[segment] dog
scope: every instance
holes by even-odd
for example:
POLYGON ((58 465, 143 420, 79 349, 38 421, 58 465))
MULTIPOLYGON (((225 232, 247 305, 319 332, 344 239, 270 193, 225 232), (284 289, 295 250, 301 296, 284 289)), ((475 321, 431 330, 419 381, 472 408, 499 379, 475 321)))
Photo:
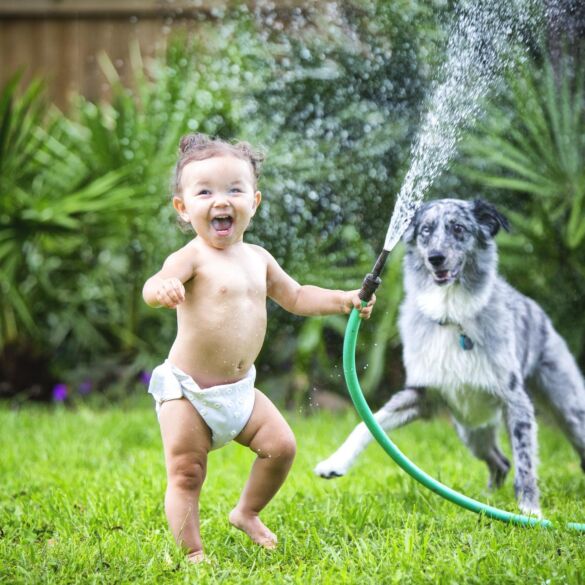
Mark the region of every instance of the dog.
MULTIPOLYGON (((542 398, 557 418, 564 432, 581 459, 581 467, 585 472, 585 389, 582 375, 566 344, 540 306, 510 286, 497 273, 497 249, 494 239, 501 228, 509 229, 508 221, 493 205, 482 200, 441 199, 427 203, 418 210, 403 237, 406 247, 404 262, 405 298, 401 306, 399 322, 406 376, 405 388, 397 392, 374 416, 384 430, 389 431, 420 418, 429 419, 444 405, 449 410, 458 435, 474 456, 485 462, 489 471, 489 488, 500 488, 511 468, 498 443, 498 427, 504 421, 509 436, 515 473, 514 487, 519 509, 526 514, 541 518, 537 473, 538 457, 535 400, 542 398)), ((325 479, 344 475, 373 437, 361 422, 334 454, 316 466, 315 473, 325 479)))

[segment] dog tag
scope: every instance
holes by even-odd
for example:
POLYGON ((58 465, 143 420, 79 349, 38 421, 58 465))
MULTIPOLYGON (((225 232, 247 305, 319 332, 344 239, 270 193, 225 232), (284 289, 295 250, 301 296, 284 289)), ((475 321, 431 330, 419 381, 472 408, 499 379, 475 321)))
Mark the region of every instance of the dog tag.
POLYGON ((460 345, 462 349, 467 351, 473 349, 474 345, 471 339, 466 335, 462 333, 459 338, 460 345))

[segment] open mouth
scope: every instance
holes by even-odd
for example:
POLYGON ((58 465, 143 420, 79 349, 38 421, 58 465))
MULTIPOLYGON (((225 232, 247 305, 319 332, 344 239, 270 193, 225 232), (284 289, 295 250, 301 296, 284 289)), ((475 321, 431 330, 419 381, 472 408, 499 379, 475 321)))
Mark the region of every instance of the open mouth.
POLYGON ((233 225, 233 218, 229 215, 220 215, 215 217, 211 220, 211 224, 214 229, 218 235, 222 236, 229 235, 230 232, 233 225))
POLYGON ((433 272, 433 277, 436 284, 441 285, 447 284, 455 280, 458 275, 459 271, 443 270, 437 270, 433 272))

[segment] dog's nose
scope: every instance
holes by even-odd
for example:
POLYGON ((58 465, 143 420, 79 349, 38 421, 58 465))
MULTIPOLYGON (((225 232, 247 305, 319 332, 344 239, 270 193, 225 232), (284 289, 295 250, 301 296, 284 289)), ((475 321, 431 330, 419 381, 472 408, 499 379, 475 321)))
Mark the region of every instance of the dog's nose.
POLYGON ((428 258, 428 259, 432 266, 436 268, 441 266, 445 260, 445 257, 441 252, 434 250, 429 253, 428 258))

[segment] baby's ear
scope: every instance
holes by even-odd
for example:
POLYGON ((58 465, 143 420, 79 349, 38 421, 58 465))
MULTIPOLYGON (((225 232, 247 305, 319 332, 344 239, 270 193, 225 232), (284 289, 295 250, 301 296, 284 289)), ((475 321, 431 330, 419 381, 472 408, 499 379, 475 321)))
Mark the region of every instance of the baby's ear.
POLYGON ((178 196, 174 196, 172 200, 173 206, 175 209, 179 214, 185 211, 185 207, 184 202, 182 198, 178 196))
POLYGON ((189 218, 187 214, 184 202, 182 198, 178 196, 174 196, 172 202, 173 202, 173 206, 179 215, 183 220, 188 222, 189 218))
POLYGON ((487 231, 490 237, 495 237, 501 228, 503 228, 507 231, 509 231, 509 223, 506 217, 498 211, 492 204, 480 199, 478 199, 472 202, 472 211, 475 218, 482 228, 487 231))
POLYGON ((254 213, 255 213, 261 202, 262 198, 261 192, 259 191, 257 191, 254 195, 254 200, 253 207, 254 213))

